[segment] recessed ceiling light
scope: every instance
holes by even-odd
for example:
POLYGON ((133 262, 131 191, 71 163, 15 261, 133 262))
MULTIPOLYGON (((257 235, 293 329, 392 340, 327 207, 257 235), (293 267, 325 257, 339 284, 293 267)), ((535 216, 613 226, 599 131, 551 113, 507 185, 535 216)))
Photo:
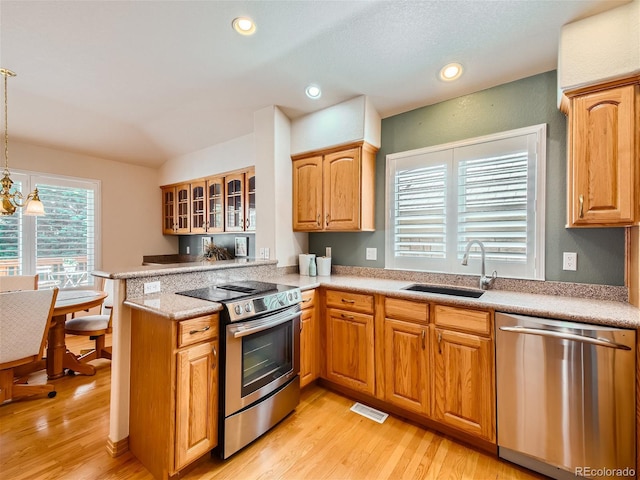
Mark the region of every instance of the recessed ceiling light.
POLYGON ((310 85, 305 90, 306 94, 309 98, 316 99, 321 97, 321 89, 316 85, 310 85))
POLYGON ((232 25, 235 31, 240 34, 245 35, 251 35, 256 32, 256 27, 254 23, 250 18, 246 17, 238 17, 233 20, 232 25))
POLYGON ((446 65, 441 69, 440 74, 440 78, 445 81, 452 81, 458 79, 462 74, 463 69, 461 64, 457 63, 451 63, 446 65))

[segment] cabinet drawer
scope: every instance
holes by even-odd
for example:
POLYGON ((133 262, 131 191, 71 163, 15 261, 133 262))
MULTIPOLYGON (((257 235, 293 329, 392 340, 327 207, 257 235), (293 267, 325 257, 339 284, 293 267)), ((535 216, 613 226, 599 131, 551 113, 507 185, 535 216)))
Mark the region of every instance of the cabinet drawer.
POLYGON ((434 320, 436 325, 445 328, 451 328, 457 330, 464 331, 486 335, 490 335, 490 320, 491 316, 490 312, 458 308, 446 306, 436 305, 434 308, 434 320))
POLYGON ((308 290, 302 292, 302 298, 300 306, 302 310, 311 308, 315 306, 315 300, 316 296, 315 294, 315 290, 308 290))
POLYGON ((356 294, 356 293, 331 290, 327 290, 326 295, 326 305, 332 307, 333 307, 366 313, 373 313, 374 307, 374 300, 372 295, 356 294))
POLYGON ((218 316, 217 314, 181 321, 178 325, 178 348, 196 343, 217 337, 218 333, 218 316))
POLYGON ((421 323, 428 323, 428 304, 424 303, 387 297, 385 300, 385 317, 390 318, 421 323))

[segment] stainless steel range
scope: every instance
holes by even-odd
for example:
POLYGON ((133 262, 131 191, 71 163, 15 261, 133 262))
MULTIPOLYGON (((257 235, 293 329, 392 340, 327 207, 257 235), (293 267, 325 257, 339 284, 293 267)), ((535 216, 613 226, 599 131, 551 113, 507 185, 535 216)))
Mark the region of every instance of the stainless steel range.
POLYGON ((300 310, 301 293, 299 288, 285 285, 252 281, 236 282, 177 293, 196 298, 222 303, 225 307, 221 314, 220 365, 219 445, 218 452, 222 458, 227 458, 260 436, 293 411, 299 402, 300 394, 299 380, 300 310))

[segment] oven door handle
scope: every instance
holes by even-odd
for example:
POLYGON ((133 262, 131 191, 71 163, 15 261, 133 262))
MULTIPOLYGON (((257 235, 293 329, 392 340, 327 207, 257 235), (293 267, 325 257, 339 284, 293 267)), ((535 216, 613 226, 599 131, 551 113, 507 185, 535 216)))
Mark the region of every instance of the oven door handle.
POLYGON ((227 327, 228 332, 232 334, 234 338, 239 338, 251 335, 277 326, 290 321, 300 316, 301 314, 299 310, 292 312, 285 312, 271 316, 261 320, 256 320, 248 322, 232 324, 227 327))

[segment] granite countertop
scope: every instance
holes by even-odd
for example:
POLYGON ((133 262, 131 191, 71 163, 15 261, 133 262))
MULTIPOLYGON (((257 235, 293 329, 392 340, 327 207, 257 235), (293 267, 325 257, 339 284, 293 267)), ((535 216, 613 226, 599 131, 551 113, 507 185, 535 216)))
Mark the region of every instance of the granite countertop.
POLYGON ((91 272, 92 276, 121 280, 169 275, 184 273, 252 267, 253 266, 276 265, 278 260, 261 260, 249 258, 236 258, 231 260, 224 260, 212 262, 208 261, 202 261, 179 263, 141 265, 119 270, 117 272, 95 271, 91 272))
MULTIPOLYGON (((413 300, 419 300, 469 308, 490 309, 503 312, 636 329, 640 329, 640 309, 624 302, 611 301, 497 290, 488 290, 478 299, 446 295, 407 291, 402 289, 414 283, 409 281, 338 275, 310 277, 296 274, 288 274, 261 280, 296 286, 304 290, 320 287, 338 288, 359 293, 380 294, 413 300)), ((148 311, 172 320, 182 320, 212 313, 223 309, 220 304, 169 293, 147 295, 124 302, 130 307, 148 311)))

